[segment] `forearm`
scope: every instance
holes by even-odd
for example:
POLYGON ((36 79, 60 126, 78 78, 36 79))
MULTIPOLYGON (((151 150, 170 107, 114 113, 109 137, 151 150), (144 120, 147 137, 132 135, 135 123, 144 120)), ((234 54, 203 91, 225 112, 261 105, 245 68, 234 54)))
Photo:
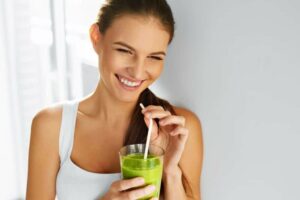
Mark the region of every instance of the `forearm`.
POLYGON ((172 200, 176 199, 181 200, 185 200, 187 199, 184 187, 182 181, 182 172, 180 168, 178 167, 171 170, 172 171, 164 172, 163 174, 164 192, 164 200, 172 200))

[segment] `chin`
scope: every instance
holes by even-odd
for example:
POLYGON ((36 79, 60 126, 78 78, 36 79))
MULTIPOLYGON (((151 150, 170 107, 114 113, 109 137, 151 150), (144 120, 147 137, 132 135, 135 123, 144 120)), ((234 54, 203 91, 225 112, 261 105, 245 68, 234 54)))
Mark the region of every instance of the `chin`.
POLYGON ((138 100, 139 96, 126 96, 128 97, 123 96, 122 97, 118 97, 119 100, 125 103, 134 103, 138 100))

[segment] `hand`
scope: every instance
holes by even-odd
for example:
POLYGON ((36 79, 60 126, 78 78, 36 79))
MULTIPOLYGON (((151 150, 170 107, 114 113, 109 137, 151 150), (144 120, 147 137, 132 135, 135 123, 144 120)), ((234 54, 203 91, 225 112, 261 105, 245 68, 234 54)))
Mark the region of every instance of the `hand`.
MULTIPOLYGON (((108 191, 101 199, 102 200, 134 200, 140 198, 141 198, 152 193, 155 189, 154 185, 150 185, 142 187, 145 183, 143 178, 139 177, 123 180, 119 180, 112 183, 108 191), (136 188, 134 187, 140 187, 138 188, 134 189, 136 188)), ((157 198, 153 198, 150 200, 157 200, 157 198)))
POLYGON ((164 161, 164 171, 166 172, 171 171, 178 168, 178 166, 180 159, 185 147, 189 132, 187 128, 185 128, 185 118, 182 116, 173 115, 168 111, 166 111, 160 106, 149 105, 142 110, 142 113, 145 115, 144 120, 148 128, 150 123, 150 118, 154 119, 158 119, 159 126, 155 120, 153 120, 153 126, 151 136, 151 144, 153 144, 161 147, 165 150, 164 161))

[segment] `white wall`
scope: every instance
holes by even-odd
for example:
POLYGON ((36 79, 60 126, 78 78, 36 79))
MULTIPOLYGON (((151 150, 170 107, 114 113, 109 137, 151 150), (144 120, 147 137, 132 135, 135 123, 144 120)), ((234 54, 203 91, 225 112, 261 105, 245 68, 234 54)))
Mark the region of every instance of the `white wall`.
POLYGON ((163 76, 156 86, 163 87, 164 96, 168 97, 178 104, 186 106, 197 113, 202 121, 205 146, 205 155, 202 182, 202 190, 203 200, 264 200, 268 199, 277 200, 299 200, 300 158, 300 63, 300 1, 296 0, 250 1, 233 0, 223 1, 219 0, 207 1, 196 0, 182 1, 170 1, 175 14, 177 25, 175 40, 170 49, 167 65, 163 76))

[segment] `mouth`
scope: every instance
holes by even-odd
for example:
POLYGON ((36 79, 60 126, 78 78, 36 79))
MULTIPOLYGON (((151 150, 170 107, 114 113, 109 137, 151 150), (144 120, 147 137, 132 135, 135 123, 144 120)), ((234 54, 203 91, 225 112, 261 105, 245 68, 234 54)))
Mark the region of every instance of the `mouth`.
POLYGON ((134 80, 118 74, 115 74, 115 75, 118 80, 118 81, 122 87, 123 88, 127 90, 132 91, 136 90, 141 86, 144 81, 145 80, 134 80))

